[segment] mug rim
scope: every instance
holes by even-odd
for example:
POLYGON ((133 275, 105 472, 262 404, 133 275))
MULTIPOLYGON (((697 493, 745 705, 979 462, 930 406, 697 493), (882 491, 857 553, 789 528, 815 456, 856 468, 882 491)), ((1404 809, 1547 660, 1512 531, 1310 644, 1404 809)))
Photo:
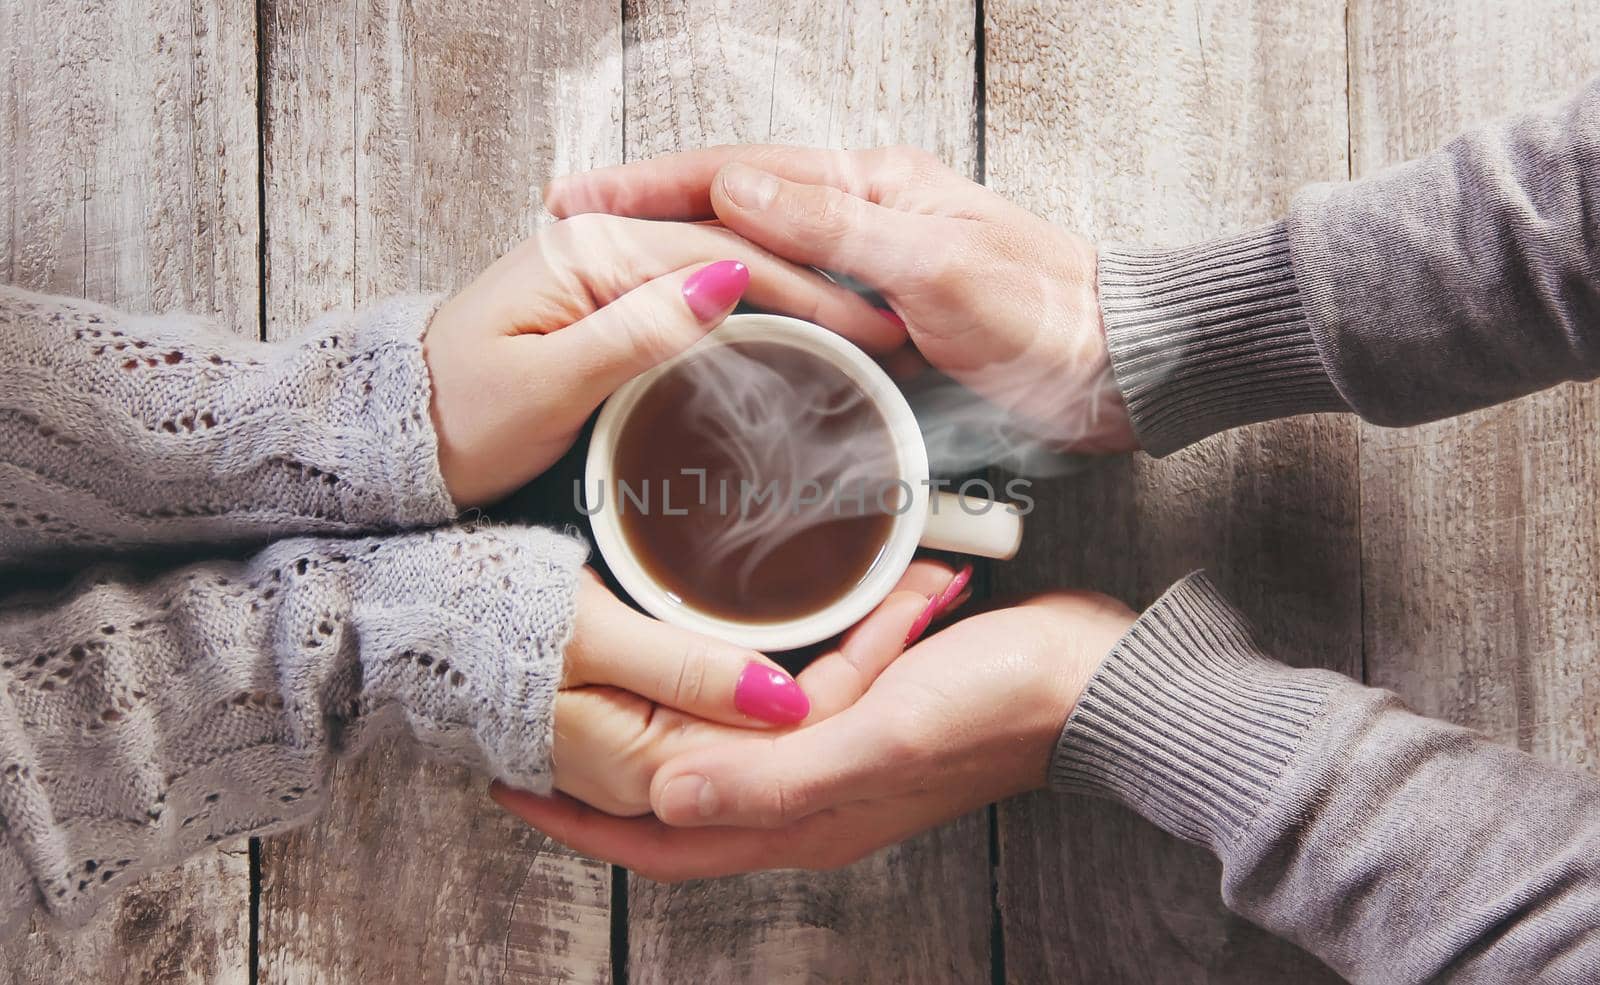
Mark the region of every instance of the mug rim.
POLYGON ((583 481, 584 508, 598 549, 617 581, 633 600, 655 618, 762 652, 789 650, 823 641, 854 625, 890 594, 913 558, 927 522, 929 470, 926 449, 916 418, 903 394, 879 365, 853 343, 813 322, 773 313, 734 314, 688 349, 620 386, 601 408, 587 451, 583 481), (605 498, 602 489, 613 481, 612 464, 618 435, 645 392, 664 375, 711 347, 745 341, 761 341, 789 345, 824 359, 841 371, 866 393, 885 421, 896 454, 898 479, 906 485, 910 500, 895 518, 882 550, 864 577, 830 605, 796 618, 774 622, 745 622, 717 616, 675 599, 647 573, 622 534, 614 496, 605 498), (594 506, 592 490, 602 490, 599 507, 594 506))

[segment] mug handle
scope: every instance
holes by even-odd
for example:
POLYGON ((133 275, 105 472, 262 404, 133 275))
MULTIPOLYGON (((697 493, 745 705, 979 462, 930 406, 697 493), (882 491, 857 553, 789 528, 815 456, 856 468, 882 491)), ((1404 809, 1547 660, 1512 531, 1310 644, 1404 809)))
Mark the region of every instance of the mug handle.
POLYGON ((1014 557, 1020 546, 1023 526, 1021 516, 1011 505, 983 498, 947 492, 937 492, 929 497, 929 513, 920 543, 922 547, 1006 561, 1014 557))

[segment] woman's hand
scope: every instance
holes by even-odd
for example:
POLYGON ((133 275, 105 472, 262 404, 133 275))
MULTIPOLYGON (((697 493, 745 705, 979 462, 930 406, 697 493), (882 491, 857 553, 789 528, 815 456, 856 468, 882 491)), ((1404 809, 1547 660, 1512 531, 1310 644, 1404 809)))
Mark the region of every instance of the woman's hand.
POLYGON ((444 480, 458 508, 495 501, 539 474, 565 452, 593 410, 622 383, 688 347, 723 320, 742 296, 759 307, 816 321, 873 349, 893 347, 899 329, 859 297, 720 228, 587 215, 550 226, 500 259, 435 314, 423 343, 433 390, 432 410, 444 480))
POLYGON ((708 877, 761 869, 837 867, 995 800, 1042 787, 1061 728, 1090 677, 1136 617, 1109 597, 1086 593, 1057 593, 1011 608, 975 615, 917 644, 884 670, 857 701, 827 719, 781 734, 735 734, 713 745, 676 755, 657 768, 649 793, 656 818, 612 818, 565 797, 541 798, 501 789, 496 800, 562 844, 661 880, 708 877))
POLYGON ((881 292, 904 323, 910 339, 926 360, 1017 417, 1029 430, 1068 449, 1089 452, 1128 451, 1138 446, 1111 371, 1097 296, 1095 249, 1090 245, 953 172, 924 151, 902 148, 854 152, 751 145, 694 151, 559 179, 546 190, 546 205, 556 216, 602 213, 653 218, 714 219, 783 258, 850 275, 881 292))
MULTIPOLYGON (((554 760, 555 788, 607 814, 630 816, 649 812, 651 782, 661 765, 681 753, 755 734, 748 729, 820 720, 852 704, 926 623, 925 616, 955 608, 965 577, 954 582, 947 566, 921 559, 913 564, 883 603, 807 668, 798 685, 780 667, 761 655, 649 619, 612 597, 591 573, 580 587, 575 634, 567 649, 567 679, 556 699, 554 760)), ((522 795, 496 789, 496 797, 522 795)))

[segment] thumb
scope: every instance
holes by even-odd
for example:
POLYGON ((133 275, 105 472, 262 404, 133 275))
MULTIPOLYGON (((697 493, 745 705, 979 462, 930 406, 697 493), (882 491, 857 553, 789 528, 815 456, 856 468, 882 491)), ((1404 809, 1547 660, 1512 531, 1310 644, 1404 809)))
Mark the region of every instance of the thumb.
POLYGON ((729 163, 718 172, 711 187, 712 205, 724 226, 785 259, 841 273, 886 290, 910 277, 918 251, 942 248, 943 244, 927 240, 936 231, 927 226, 931 218, 886 208, 829 185, 802 184, 740 163, 729 163))
POLYGON ((859 704, 817 724, 773 738, 736 740, 684 754, 661 765, 651 783, 651 809, 665 824, 683 827, 722 825, 767 828, 785 827, 815 813, 850 802, 891 795, 906 767, 907 757, 894 758, 893 752, 905 745, 888 740, 882 714, 859 704))
POLYGON ((580 586, 572 639, 566 650, 566 688, 602 684, 624 689, 652 701, 704 719, 745 726, 763 723, 791 725, 805 719, 811 705, 805 693, 785 671, 756 652, 650 618, 622 602, 586 573, 580 586))
POLYGON ((575 323, 549 335, 524 337, 533 344, 544 345, 544 357, 559 365, 588 407, 596 406, 626 381, 684 351, 724 320, 742 296, 750 281, 749 269, 737 260, 722 260, 713 263, 683 268, 650 280, 575 323))

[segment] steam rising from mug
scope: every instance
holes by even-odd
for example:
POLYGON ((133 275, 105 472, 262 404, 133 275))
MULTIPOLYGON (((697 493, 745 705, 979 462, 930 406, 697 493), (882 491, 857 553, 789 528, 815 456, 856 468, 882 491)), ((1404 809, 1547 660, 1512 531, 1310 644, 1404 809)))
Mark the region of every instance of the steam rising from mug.
POLYGON ((876 508, 880 495, 889 510, 899 503, 892 488, 885 490, 886 481, 898 473, 892 450, 882 434, 860 430, 839 431, 838 421, 882 419, 868 397, 846 375, 835 373, 801 375, 784 372, 734 347, 711 345, 682 366, 686 400, 681 410, 683 427, 714 446, 731 468, 732 476, 709 476, 710 486, 695 490, 702 503, 714 503, 721 525, 710 531, 699 564, 716 569, 738 558, 737 576, 746 583, 775 549, 823 524, 876 508))
MULTIPOLYGON (((685 384, 681 426, 718 449, 732 476, 685 477, 672 498, 681 505, 689 498, 713 509, 718 522, 706 528, 703 552, 694 562, 711 569, 732 570, 743 584, 780 547, 827 523, 866 511, 892 511, 903 502, 892 481, 899 471, 891 447, 874 431, 839 430, 838 421, 879 417, 869 398, 844 374, 798 374, 784 372, 735 347, 713 345, 700 350, 678 370, 685 384)), ((907 384, 907 396, 919 420, 934 476, 961 475, 999 464, 1017 475, 1032 477, 1058 476, 1076 467, 1078 459, 1051 450, 1052 440, 1019 424, 1003 410, 946 377, 927 371, 907 384)), ((1075 394, 1073 400, 1096 400, 1095 394, 1075 394)))

